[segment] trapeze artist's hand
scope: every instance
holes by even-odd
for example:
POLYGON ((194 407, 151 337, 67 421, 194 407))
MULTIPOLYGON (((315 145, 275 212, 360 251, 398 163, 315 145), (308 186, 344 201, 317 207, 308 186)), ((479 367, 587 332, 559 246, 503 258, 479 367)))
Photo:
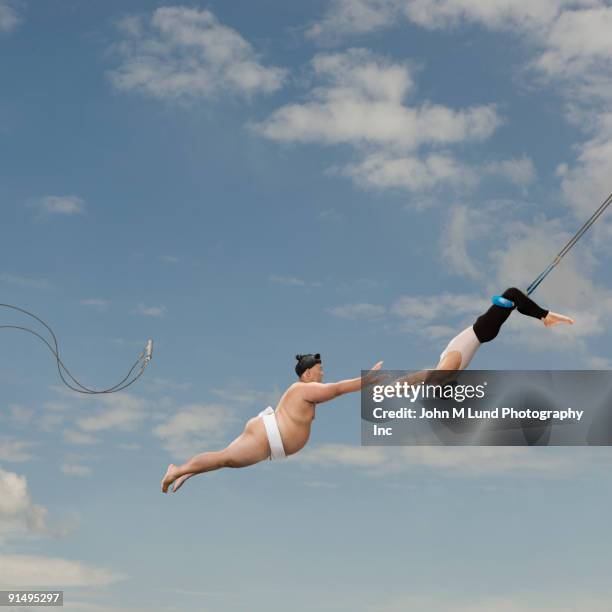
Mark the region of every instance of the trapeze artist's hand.
POLYGON ((365 386, 369 386, 374 384, 378 384, 381 382, 390 378, 390 375, 386 374, 373 374, 371 373, 381 369, 384 361, 379 361, 372 367, 369 373, 365 376, 363 381, 365 386))

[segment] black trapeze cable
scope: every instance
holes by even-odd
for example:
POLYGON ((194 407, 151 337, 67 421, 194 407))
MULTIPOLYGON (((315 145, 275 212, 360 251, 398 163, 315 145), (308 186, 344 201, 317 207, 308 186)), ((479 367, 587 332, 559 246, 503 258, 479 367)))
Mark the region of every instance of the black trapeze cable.
POLYGON ((37 316, 22 308, 8 304, 0 304, 0 307, 4 307, 21 312, 33 318, 43 325, 49 332, 53 339, 55 350, 46 339, 35 331, 25 327, 19 326, 6 325, 0 326, 0 329, 14 329, 28 332, 39 338, 49 349, 54 356, 56 360, 59 375, 63 383, 72 390, 84 394, 106 394, 120 391, 128 387, 138 380, 142 375, 152 357, 153 340, 149 339, 145 347, 134 364, 130 369, 127 375, 117 384, 107 389, 99 390, 90 389, 82 384, 72 375, 59 356, 59 348, 57 338, 50 326, 37 316), (126 383, 139 363, 141 363, 140 370, 132 380, 126 383), (63 369, 68 376, 79 388, 75 387, 65 379, 62 370, 63 369))
POLYGON ((561 250, 554 259, 548 266, 529 286, 526 290, 527 295, 530 295, 546 277, 559 263, 562 259, 573 247, 605 211, 612 202, 612 194, 610 194, 593 214, 576 233, 561 250))
MULTIPOLYGON (((612 202, 612 194, 610 194, 599 207, 574 235, 565 245, 549 265, 542 271, 526 289, 526 294, 530 296, 535 290, 554 268, 559 264, 562 259, 572 248, 605 211, 612 202)), ((505 308, 514 308, 514 302, 496 294, 492 299, 493 304, 505 308)))

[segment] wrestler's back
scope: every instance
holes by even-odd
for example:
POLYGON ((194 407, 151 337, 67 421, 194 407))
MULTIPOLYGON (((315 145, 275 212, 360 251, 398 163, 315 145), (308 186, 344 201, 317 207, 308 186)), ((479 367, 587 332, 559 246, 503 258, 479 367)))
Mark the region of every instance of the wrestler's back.
POLYGON ((285 452, 288 455, 294 454, 303 448, 308 441, 311 429, 311 424, 315 416, 315 409, 316 405, 304 399, 300 390, 301 383, 296 383, 287 389, 281 398, 277 406, 275 413, 285 452))

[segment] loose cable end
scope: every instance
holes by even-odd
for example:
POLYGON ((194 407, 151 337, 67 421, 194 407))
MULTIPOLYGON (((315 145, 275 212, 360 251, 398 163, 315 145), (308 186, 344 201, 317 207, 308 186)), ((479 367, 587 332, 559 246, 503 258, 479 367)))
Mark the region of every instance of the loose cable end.
POLYGON ((153 345, 153 339, 148 339, 144 351, 144 355, 145 363, 147 363, 152 359, 153 345))

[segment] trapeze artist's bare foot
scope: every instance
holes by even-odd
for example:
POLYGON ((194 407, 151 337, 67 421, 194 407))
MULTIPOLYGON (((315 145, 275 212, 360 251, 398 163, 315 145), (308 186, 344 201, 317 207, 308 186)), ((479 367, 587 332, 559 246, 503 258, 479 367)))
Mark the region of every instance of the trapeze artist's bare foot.
POLYGON ((172 492, 176 493, 181 486, 182 486, 184 482, 192 476, 195 474, 191 473, 182 476, 175 480, 173 485, 172 492))
POLYGON ((549 311, 547 315, 542 321, 546 327, 550 327, 556 324, 561 323, 573 324, 575 320, 570 317, 549 311))
POLYGON ((161 484, 162 492, 167 493, 169 487, 176 478, 174 475, 176 470, 176 466, 174 464, 170 464, 164 477, 161 484))

